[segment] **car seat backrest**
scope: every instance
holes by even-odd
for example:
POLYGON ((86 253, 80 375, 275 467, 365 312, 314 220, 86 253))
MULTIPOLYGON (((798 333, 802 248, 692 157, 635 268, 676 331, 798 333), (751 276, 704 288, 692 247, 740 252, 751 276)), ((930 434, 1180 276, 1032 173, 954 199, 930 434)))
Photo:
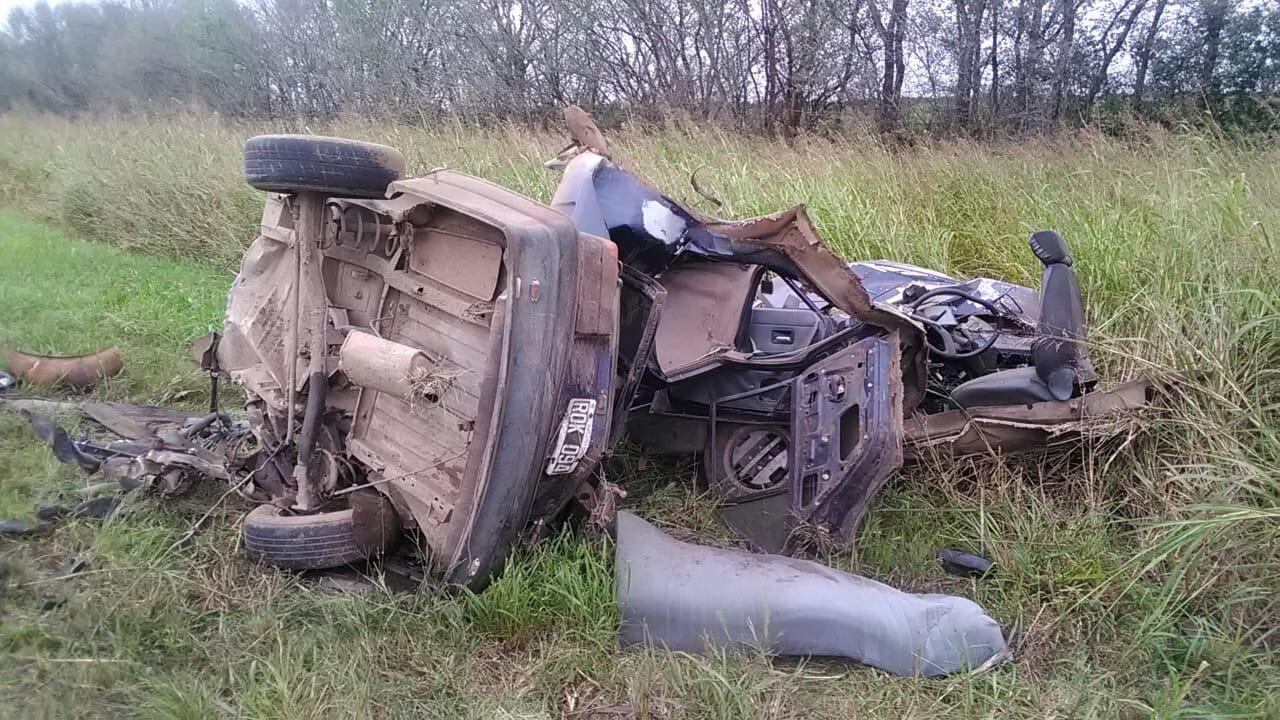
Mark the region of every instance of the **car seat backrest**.
POLYGON ((1085 351, 1082 341, 1086 336, 1084 311, 1078 279, 1072 265, 1073 260, 1065 242, 1057 232, 1042 231, 1034 234, 1031 240, 1032 250, 1045 265, 1041 288, 1041 310, 1037 330, 1038 335, 1032 346, 1032 361, 1037 374, 1045 383, 1056 398, 1064 400, 1071 397, 1085 351))

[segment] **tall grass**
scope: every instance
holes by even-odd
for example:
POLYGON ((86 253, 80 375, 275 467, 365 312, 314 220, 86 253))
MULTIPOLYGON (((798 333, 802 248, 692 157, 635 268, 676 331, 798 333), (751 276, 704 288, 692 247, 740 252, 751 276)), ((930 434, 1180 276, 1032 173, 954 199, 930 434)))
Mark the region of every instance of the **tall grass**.
MULTIPOLYGON (((1280 592, 1280 283, 1280 148, 1192 135, 1153 134, 1122 142, 1086 134, 1021 145, 939 144, 905 150, 884 148, 873 136, 766 141, 699 128, 672 128, 658 134, 619 133, 614 154, 674 196, 715 215, 747 216, 804 201, 832 246, 850 258, 890 257, 965 275, 983 274, 1035 285, 1039 272, 1024 240, 1033 229, 1056 228, 1071 242, 1087 299, 1096 363, 1109 382, 1141 375, 1179 378, 1158 411, 1141 418, 1121 440, 1088 442, 1079 453, 1009 462, 971 461, 926 466, 899 477, 872 511, 859 554, 829 559, 917 589, 940 588, 971 593, 1015 628, 1022 675, 1010 687, 965 685, 954 709, 989 712, 1003 701, 1027 713, 1110 714, 1118 709, 1161 715, 1186 711, 1279 712, 1275 658, 1280 592), (960 543, 995 554, 1003 570, 997 579, 971 587, 938 578, 928 559, 933 546, 960 543), (1064 672, 1075 678, 1072 692, 1048 700, 1028 695, 1044 690, 1043 678, 1064 672), (725 203, 715 209, 688 187, 695 169, 700 183, 725 203)), ((546 201, 557 179, 540 165, 564 144, 558 133, 449 125, 422 127, 350 121, 332 127, 250 126, 191 116, 151 120, 107 118, 81 123, 46 117, 4 116, 0 118, 0 203, 65 226, 81 236, 144 252, 204 260, 220 271, 232 267, 254 232, 262 199, 240 180, 240 148, 245 137, 267 131, 312 131, 387 143, 405 150, 412 172, 447 167, 475 174, 546 201)), ((458 622, 524 648, 547 631, 570 636, 585 627, 585 640, 567 640, 595 663, 611 616, 572 603, 609 598, 603 551, 562 538, 525 558, 490 594, 462 601, 458 622)), ((806 674, 732 677, 757 661, 711 658, 696 673, 678 662, 653 683, 697 696, 730 695, 719 707, 783 696, 804 687, 806 674)), ((675 526, 706 513, 688 513, 686 498, 650 478, 640 506, 675 526)), ((638 690, 616 675, 613 694, 638 690)), ((653 476, 626 459, 617 470, 653 476)), ((885 707, 920 707, 898 696, 885 707)))

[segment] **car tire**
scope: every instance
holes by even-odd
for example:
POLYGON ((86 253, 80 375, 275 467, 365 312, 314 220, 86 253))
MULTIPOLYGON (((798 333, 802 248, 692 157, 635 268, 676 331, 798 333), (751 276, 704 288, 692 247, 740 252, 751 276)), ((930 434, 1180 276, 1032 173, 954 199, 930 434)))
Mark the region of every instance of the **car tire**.
POLYGON ((250 138, 244 147, 244 171, 247 184, 261 190, 284 193, 315 192, 333 196, 378 198, 385 197, 388 184, 402 178, 405 168, 405 158, 399 151, 387 146, 332 137, 299 135, 263 135, 250 138))
POLYGON ((356 540, 352 509, 305 515, 287 515, 278 507, 271 505, 260 505, 247 515, 244 524, 244 543, 247 553, 277 567, 294 570, 309 570, 331 568, 365 561, 370 554, 360 547, 356 540))

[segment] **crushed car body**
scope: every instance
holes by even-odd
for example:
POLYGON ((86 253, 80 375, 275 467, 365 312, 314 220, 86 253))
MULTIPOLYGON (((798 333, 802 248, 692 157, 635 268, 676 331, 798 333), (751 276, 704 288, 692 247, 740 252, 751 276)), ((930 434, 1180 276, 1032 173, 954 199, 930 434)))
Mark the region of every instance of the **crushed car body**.
MULTIPOLYGON (((229 293, 223 327, 194 350, 212 380, 210 412, 197 417, 154 407, 91 403, 77 407, 124 440, 74 439, 23 399, 0 403, 25 414, 58 459, 117 481, 125 490, 147 485, 165 496, 182 492, 199 477, 213 477, 256 506, 243 521, 245 551, 277 567, 296 570, 332 568, 392 555, 409 575, 481 591, 518 543, 539 538, 578 505, 594 524, 613 530, 621 641, 691 651, 752 646, 783 654, 844 656, 897 674, 933 676, 990 666, 1009 658, 1004 633, 994 619, 965 598, 912 594, 792 556, 829 543, 851 543, 881 487, 906 463, 1065 445, 1119 426, 1108 421, 1150 404, 1156 386, 1141 379, 1109 387, 1100 382, 1089 359, 1083 297, 1066 240, 1050 230, 1032 234, 1029 248, 1043 269, 1039 290, 988 278, 965 280, 891 260, 844 261, 826 244, 802 205, 760 218, 732 221, 703 216, 662 194, 614 158, 588 115, 571 107, 565 111, 573 141, 554 163, 564 174, 549 206, 476 177, 444 169, 405 179, 403 155, 387 146, 319 136, 261 135, 245 143, 245 179, 267 193, 260 227, 229 293), (606 479, 602 464, 624 436, 652 454, 695 454, 720 516, 755 553, 685 544, 615 506, 626 490, 606 479), (230 377, 245 393, 243 421, 217 408, 219 377, 230 377)), ((24 382, 85 387, 120 372, 124 360, 112 350, 76 359, 10 354, 9 365, 24 382)), ((949 570, 985 576, 990 560, 948 549, 949 570)))
MULTIPOLYGON (((801 205, 761 218, 729 221, 703 216, 658 191, 614 159, 588 115, 572 107, 565 112, 574 141, 555 162, 564 174, 549 206, 473 176, 445 170, 405 179, 403 156, 386 146, 318 136, 260 135, 245 143, 245 179, 267 193, 261 225, 230 291, 223 329, 195 353, 214 378, 229 377, 245 391, 247 422, 235 426, 219 411, 155 442, 122 446, 72 445, 48 426, 36 425, 60 454, 86 467, 117 466, 128 478, 163 477, 174 490, 201 468, 259 506, 245 518, 245 546, 251 553, 283 568, 325 568, 399 551, 445 582, 482 589, 518 542, 544 534, 575 503, 606 526, 621 489, 605 479, 601 464, 624 435, 655 454, 696 454, 721 516, 755 550, 793 555, 818 540, 850 541, 879 490, 905 462, 1066 444, 1107 416, 1147 405, 1153 386, 1141 381, 1103 390, 1088 358, 1083 301, 1069 248, 1056 232, 1035 232, 1029 245, 1044 270, 1039 290, 990 279, 960 280, 931 270, 883 260, 846 262, 829 248, 801 205)), ((142 412, 124 435, 137 442, 148 417, 142 412)))
POLYGON ((205 359, 247 391, 249 420, 259 448, 243 493, 263 504, 246 522, 247 547, 268 561, 292 567, 387 552, 402 527, 427 569, 451 582, 482 588, 519 538, 544 532, 574 501, 600 512, 617 490, 604 481, 600 464, 623 434, 656 453, 697 453, 724 520, 758 550, 793 554, 819 535, 849 542, 877 492, 902 464, 930 455, 1019 450, 1064 438, 1099 414, 1146 403, 1143 387, 1100 393, 1085 345, 1083 301, 1067 244, 1054 232, 1035 233, 1030 246, 1044 268, 1041 291, 988 279, 966 281, 891 261, 844 262, 828 247, 801 205, 761 218, 727 221, 703 216, 670 199, 612 158, 602 135, 584 112, 566 111, 574 142, 556 160, 564 175, 549 206, 477 178, 446 170, 402 180, 403 158, 391 148, 332 138, 260 135, 246 144, 246 178, 268 194, 261 227, 231 291, 222 337, 205 359), (373 523, 387 531, 373 534, 352 551, 354 529, 373 523), (322 548, 342 550, 311 557, 318 532, 322 548))
POLYGON ((1030 247, 1044 268, 1041 291, 987 278, 963 281, 926 269, 888 261, 844 262, 826 246, 802 206, 761 218, 730 222, 703 217, 671 200, 611 160, 604 150, 581 141, 560 164, 565 175, 551 203, 584 230, 613 239, 626 266, 653 277, 665 291, 664 309, 655 326, 649 369, 628 418, 628 435, 655 452, 701 454, 703 473, 721 505, 720 517, 759 550, 790 553, 817 534, 851 541, 870 500, 903 462, 925 456, 1018 451, 1065 439, 1096 415, 1145 404, 1144 392, 1130 388, 1099 394, 1085 343, 1083 300, 1065 241, 1053 231, 1033 234, 1030 247))

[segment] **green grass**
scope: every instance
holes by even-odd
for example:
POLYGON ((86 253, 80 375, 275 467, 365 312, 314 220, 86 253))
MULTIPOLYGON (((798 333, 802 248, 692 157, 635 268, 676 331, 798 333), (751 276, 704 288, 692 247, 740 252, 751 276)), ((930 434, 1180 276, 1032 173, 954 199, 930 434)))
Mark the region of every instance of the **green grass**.
MULTIPOLYGON (((850 257, 892 257, 955 272, 1037 282, 1025 236, 1032 228, 1055 227, 1073 243, 1088 301, 1098 366, 1109 381, 1175 369, 1193 370, 1166 409, 1135 421, 1119 441, 1094 440, 1069 455, 938 464, 900 473, 872 507, 858 553, 836 553, 828 561, 910 589, 972 596, 1014 632, 1015 664, 984 675, 925 681, 894 679, 848 664, 742 655, 682 656, 615 649, 610 546, 603 540, 569 530, 519 556, 499 582, 480 596, 375 590, 343 596, 249 562, 237 550, 238 504, 225 504, 183 552, 165 552, 219 493, 212 486, 179 503, 153 503, 103 526, 74 522, 39 540, 0 540, 0 716, 29 717, 556 717, 581 709, 621 707, 640 717, 1280 717, 1276 619, 1280 610, 1280 294, 1280 147, 1157 134, 1129 144, 1084 135, 1031 145, 939 145, 894 153, 869 138, 802 138, 788 145, 685 127, 654 135, 620 133, 617 153, 660 186, 708 211, 687 186, 691 170, 740 217, 804 199, 833 245, 850 257), (986 551, 999 562, 999 574, 979 582, 945 576, 931 558, 941 545, 986 551), (55 581, 77 556, 89 557, 95 574, 55 581)), ((2 115, 0 126, 0 234, 0 342, 65 354, 120 343, 128 362, 124 375, 94 392, 101 397, 196 404, 205 384, 187 356, 187 343, 216 324, 235 258, 253 233, 260 199, 239 184, 238 145, 258 128, 190 118, 72 122, 2 115)), ((317 130, 395 144, 407 152, 413 169, 456 167, 546 200, 555 181, 539 164, 562 145, 559 135, 510 129, 420 128, 354 122, 317 130)), ((678 535, 728 539, 692 485, 691 463, 645 458, 630 449, 612 462, 610 477, 629 486, 629 504, 678 535)), ((0 417, 0 508, 7 517, 27 513, 37 498, 64 497, 86 479, 52 461, 19 419, 0 417)))
POLYGON ((187 349, 194 339, 220 327, 223 305, 233 275, 225 269, 194 262, 183 263, 121 251, 105 245, 70 241, 66 235, 42 223, 27 220, 12 212, 0 214, 4 229, 6 262, 0 268, 0 343, 37 353, 78 354, 118 345, 127 359, 128 371, 96 390, 105 399, 132 398, 155 403, 172 402, 205 389, 208 381, 191 361, 187 349))
MULTIPOLYGON (((93 395, 104 400, 130 399, 157 404, 189 404, 206 400, 209 381, 190 358, 187 349, 193 339, 218 327, 231 276, 225 271, 206 264, 182 263, 127 253, 105 245, 71 241, 60 231, 8 211, 0 211, 0 232, 7 261, 0 265, 0 344, 42 354, 80 354, 118 345, 126 359, 126 371, 96 388, 93 395)), ((77 474, 53 460, 47 450, 31 443, 25 421, 5 412, 0 419, 0 516, 31 512, 31 500, 47 482, 64 488, 77 474)))

